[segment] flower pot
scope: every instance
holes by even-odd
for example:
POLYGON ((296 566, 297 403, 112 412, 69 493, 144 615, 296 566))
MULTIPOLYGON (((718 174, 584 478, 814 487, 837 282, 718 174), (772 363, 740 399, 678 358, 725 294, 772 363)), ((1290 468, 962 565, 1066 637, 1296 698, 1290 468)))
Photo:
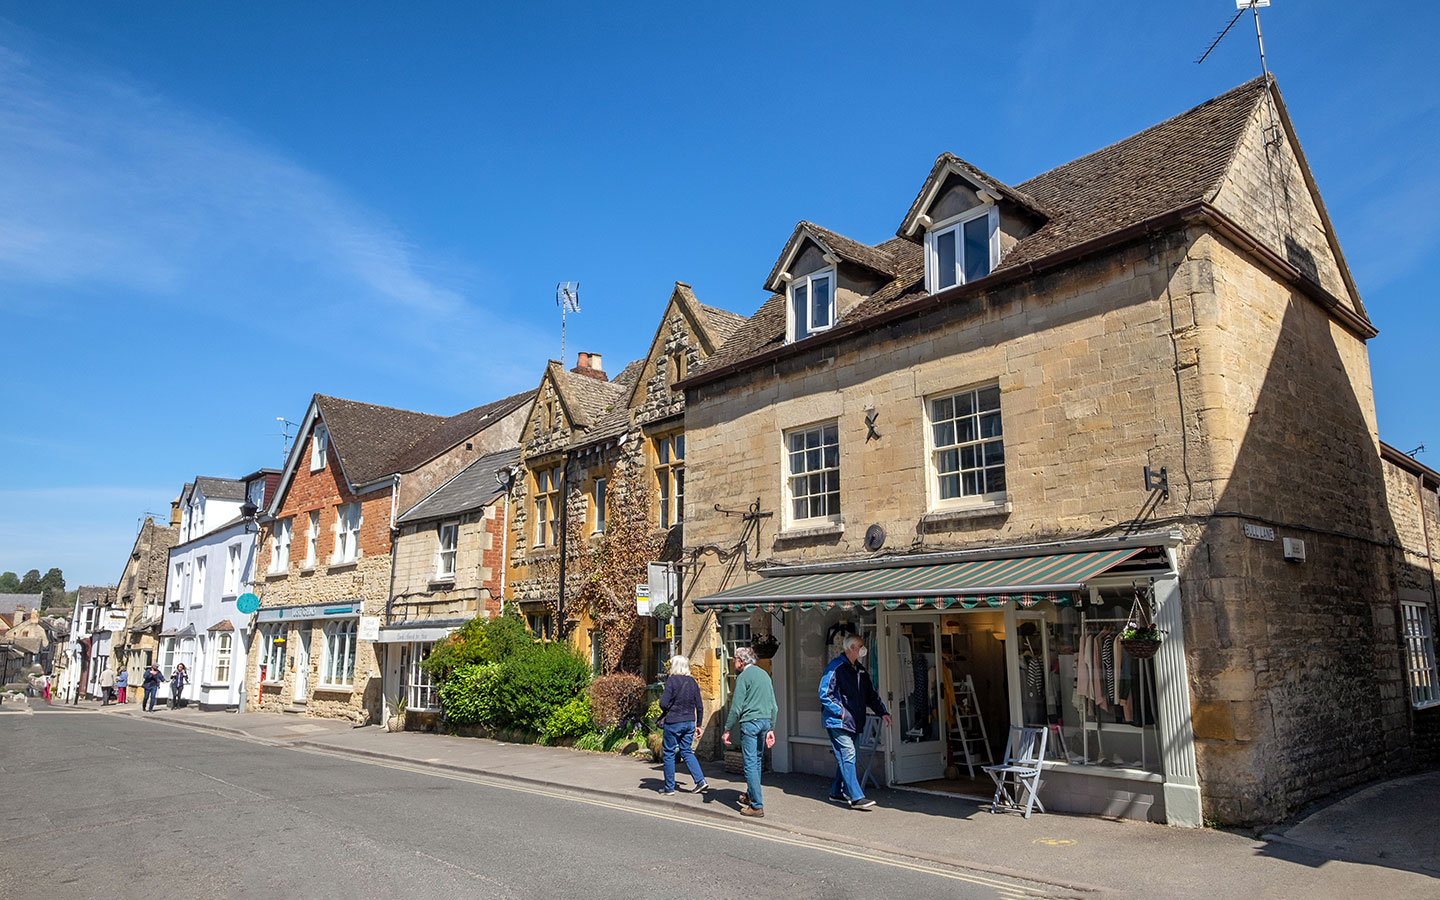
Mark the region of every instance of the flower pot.
POLYGON ((386 731, 393 733, 403 731, 403 719, 399 716, 390 716, 386 722, 386 731))
POLYGON ((751 647, 759 659, 770 659, 777 655, 780 645, 778 639, 770 641, 753 641, 751 647))

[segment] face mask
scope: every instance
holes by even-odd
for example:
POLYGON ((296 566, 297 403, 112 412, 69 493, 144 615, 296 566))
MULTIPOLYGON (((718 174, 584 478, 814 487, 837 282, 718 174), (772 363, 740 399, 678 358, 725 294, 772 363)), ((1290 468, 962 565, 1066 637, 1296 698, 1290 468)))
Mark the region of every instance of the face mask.
POLYGON ((857 657, 857 661, 863 661, 867 657, 868 653, 868 649, 862 646, 859 650, 857 657))

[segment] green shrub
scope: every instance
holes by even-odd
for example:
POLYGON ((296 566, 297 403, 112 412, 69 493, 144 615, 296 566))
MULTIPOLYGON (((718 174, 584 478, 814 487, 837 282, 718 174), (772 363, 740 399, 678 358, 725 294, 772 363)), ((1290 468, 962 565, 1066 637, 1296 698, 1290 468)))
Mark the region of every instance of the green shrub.
POLYGON ((486 621, 485 632, 489 655, 487 661, 500 662, 537 645, 535 637, 529 630, 523 618, 518 615, 506 614, 486 621))
POLYGON ((659 705, 658 700, 654 700, 650 704, 645 714, 642 724, 645 731, 648 732, 658 727, 659 721, 664 714, 659 705))
POLYGON ((452 668, 444 681, 440 683, 437 692, 447 719, 457 724, 490 724, 488 720, 494 717, 494 683, 500 666, 493 664, 464 664, 452 668))
POLYGON ((587 696, 582 693, 554 711, 545 725, 544 734, 546 741, 550 743, 569 738, 577 738, 593 730, 590 702, 587 696))
POLYGON ((576 739, 574 746, 579 749, 597 752, 603 752, 605 749, 604 744, 605 736, 604 732, 592 730, 583 734, 576 739))
POLYGON ((608 728, 622 722, 639 718, 645 709, 646 685, 642 679, 632 674, 621 673, 597 678, 590 686, 590 696, 594 720, 597 725, 608 728))
POLYGON ((477 618, 468 622, 445 639, 434 644, 428 656, 421 664, 437 683, 445 681, 452 671, 459 667, 489 662, 488 643, 486 632, 486 620, 477 618))
POLYGON ((502 661, 495 675, 485 683, 486 694, 493 686, 494 720, 484 723, 495 727, 510 727, 535 732, 541 732, 552 714, 584 691, 590 679, 589 664, 563 644, 531 644, 502 661))

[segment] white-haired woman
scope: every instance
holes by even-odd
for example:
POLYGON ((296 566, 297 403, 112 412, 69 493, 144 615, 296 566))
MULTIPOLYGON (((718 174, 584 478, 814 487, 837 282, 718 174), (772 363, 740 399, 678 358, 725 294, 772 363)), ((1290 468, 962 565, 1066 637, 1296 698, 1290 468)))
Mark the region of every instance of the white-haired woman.
POLYGON ((663 734, 662 751, 664 782, 660 792, 667 795, 675 793, 675 758, 678 751, 693 779, 695 792, 703 792, 709 789, 691 744, 702 736, 703 704, 698 684, 690 674, 689 659, 677 654, 670 661, 669 673, 659 704, 663 714, 660 720, 663 734))

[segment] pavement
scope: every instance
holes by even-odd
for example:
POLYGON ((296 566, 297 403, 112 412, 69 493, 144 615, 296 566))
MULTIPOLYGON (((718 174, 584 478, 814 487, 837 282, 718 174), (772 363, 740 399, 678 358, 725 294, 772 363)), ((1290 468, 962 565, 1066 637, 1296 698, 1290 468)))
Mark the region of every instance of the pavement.
MULTIPOLYGON (((377 727, 356 727, 347 722, 282 714, 201 712, 192 708, 142 713, 132 704, 101 711, 166 725, 186 726, 394 767, 465 773, 575 792, 821 840, 908 858, 1051 885, 1075 896, 1194 897, 1320 898, 1363 896, 1440 898, 1440 816, 1432 799, 1440 796, 1440 770, 1373 784, 1260 835, 1221 829, 1182 829, 1148 823, 1059 814, 992 814, 977 801, 892 789, 873 791, 879 807, 863 813, 827 802, 829 779, 806 775, 766 773, 764 784, 767 816, 762 820, 740 818, 736 799, 745 785, 715 762, 703 763, 713 790, 704 796, 683 792, 660 796, 660 765, 632 757, 426 733, 387 733, 377 727)), ((81 704, 66 711, 98 709, 98 704, 81 704)))

